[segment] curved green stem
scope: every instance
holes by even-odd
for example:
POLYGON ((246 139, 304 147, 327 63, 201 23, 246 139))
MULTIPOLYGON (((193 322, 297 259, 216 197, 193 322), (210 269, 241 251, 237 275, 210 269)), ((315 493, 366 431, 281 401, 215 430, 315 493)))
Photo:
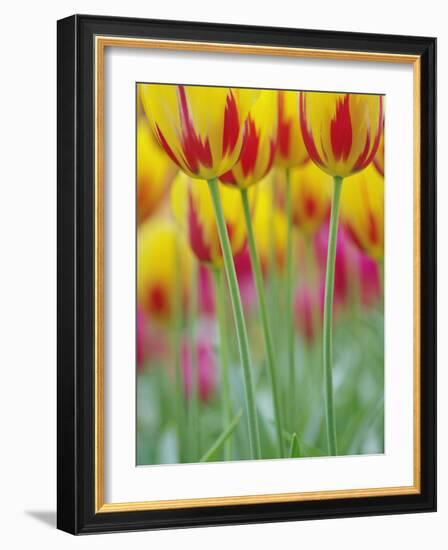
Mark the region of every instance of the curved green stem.
POLYGON ((337 443, 336 426, 334 408, 332 357, 332 318, 334 287, 335 265, 337 237, 338 231, 339 205, 343 179, 335 175, 334 180, 328 243, 325 285, 324 311, 323 322, 323 356, 325 399, 326 424, 328 447, 329 454, 333 456, 337 455, 337 443))
POLYGON ((222 208, 217 179, 213 178, 208 181, 212 201, 216 219, 218 232, 222 250, 225 270, 228 282, 234 317, 241 362, 243 371, 249 432, 249 442, 251 454, 251 458, 261 458, 261 449, 254 389, 251 368, 247 332, 236 274, 229 238, 222 208))
POLYGON ((296 406, 296 382, 295 359, 295 343, 293 317, 293 236, 292 209, 292 204, 289 171, 287 168, 286 173, 286 205, 287 227, 286 260, 286 314, 288 365, 289 378, 288 383, 288 397, 289 425, 292 433, 294 425, 296 406))
MULTIPOLYGON (((223 427, 224 430, 229 426, 232 420, 232 410, 230 394, 229 366, 225 308, 225 296, 222 272, 219 268, 213 270, 215 289, 215 296, 219 333, 219 348, 222 384, 223 427)), ((231 460, 232 452, 232 443, 230 435, 223 444, 223 448, 224 460, 231 460)))
POLYGON ((275 422, 280 455, 281 457, 285 456, 283 436, 283 430, 281 414, 280 399, 278 392, 276 367, 275 363, 272 336, 267 311, 264 284, 255 242, 251 218, 247 189, 241 189, 241 193, 244 213, 247 233, 247 237, 252 269, 255 281, 262 323, 262 327, 267 357, 267 361, 271 384, 272 395, 276 422, 275 422))

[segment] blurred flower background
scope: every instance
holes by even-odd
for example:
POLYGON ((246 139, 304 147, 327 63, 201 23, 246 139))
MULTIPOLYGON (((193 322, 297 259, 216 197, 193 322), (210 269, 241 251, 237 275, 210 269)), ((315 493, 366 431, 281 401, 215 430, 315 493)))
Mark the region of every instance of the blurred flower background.
POLYGON ((384 107, 380 96, 165 85, 139 84, 137 98, 137 308, 136 331, 137 386, 137 464, 147 464, 380 453, 384 452, 384 304, 383 300, 384 254, 384 107))

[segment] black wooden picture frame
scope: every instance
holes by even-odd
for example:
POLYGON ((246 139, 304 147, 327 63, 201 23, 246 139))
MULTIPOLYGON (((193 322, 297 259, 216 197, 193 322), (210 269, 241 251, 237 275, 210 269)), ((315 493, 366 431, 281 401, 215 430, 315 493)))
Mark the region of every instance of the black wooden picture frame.
POLYGON ((58 380, 57 419, 58 423, 57 524, 59 529, 75 534, 133 530, 283 521, 435 511, 436 507, 436 40, 432 38, 309 30, 77 15, 58 21, 58 170, 58 257, 57 266, 58 288, 58 380), (420 259, 420 415, 420 491, 414 494, 358 497, 307 501, 225 505, 154 510, 96 511, 95 424, 95 162, 95 37, 100 35, 168 40, 353 52, 365 52, 414 56, 419 59, 420 73, 420 259))

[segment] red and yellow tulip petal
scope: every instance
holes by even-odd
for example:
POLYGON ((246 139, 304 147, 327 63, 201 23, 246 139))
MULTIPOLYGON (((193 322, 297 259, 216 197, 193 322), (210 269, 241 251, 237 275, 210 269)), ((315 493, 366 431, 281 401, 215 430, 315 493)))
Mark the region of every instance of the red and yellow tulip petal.
POLYGON ((320 168, 332 176, 348 177, 362 170, 372 162, 378 149, 384 117, 383 112, 383 97, 378 95, 356 94, 344 94, 313 92, 301 92, 299 99, 300 123, 304 142, 310 157, 320 168))
POLYGON ((257 92, 253 90, 237 90, 228 88, 174 85, 144 84, 141 90, 142 103, 148 118, 153 126, 154 132, 159 142, 171 159, 187 174, 194 178, 207 179, 218 177, 232 168, 239 158, 241 149, 244 124, 251 105, 257 99, 257 92))
POLYGON ((384 179, 377 171, 373 165, 359 173, 349 178, 344 182, 341 199, 341 211, 342 219, 352 238, 361 249, 374 259, 381 260, 384 255, 384 179))
POLYGON ((151 129, 145 118, 139 117, 137 125, 137 208, 138 222, 141 223, 149 216, 154 213, 164 197, 168 187, 178 170, 177 167, 169 158, 156 142, 151 129))
POLYGON ((290 179, 292 206, 293 220, 294 225, 301 229, 305 234, 310 235, 314 234, 318 228, 322 225, 330 210, 332 184, 332 178, 313 163, 309 162, 302 167, 294 168, 290 170, 290 179))
POLYGON ((276 148, 277 120, 277 92, 265 90, 260 92, 260 96, 250 110, 245 125, 241 153, 238 161, 230 171, 222 175, 220 180, 224 183, 236 186, 240 188, 247 188, 256 183, 267 175, 273 164, 276 148))
POLYGON ((374 158, 373 163, 375 167, 381 176, 384 176, 384 126, 383 129, 381 133, 381 136, 379 145, 378 150, 374 158))
POLYGON ((278 166, 287 167, 300 166, 307 162, 309 156, 303 140, 299 118, 299 92, 289 91, 279 91, 277 96, 278 106, 278 122, 277 145, 277 150, 275 162, 278 166))

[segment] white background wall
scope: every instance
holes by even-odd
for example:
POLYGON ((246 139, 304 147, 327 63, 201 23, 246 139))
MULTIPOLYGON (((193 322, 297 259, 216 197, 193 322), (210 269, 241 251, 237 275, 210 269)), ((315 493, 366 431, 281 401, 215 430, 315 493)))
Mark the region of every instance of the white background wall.
POLYGON ((448 401, 444 397, 448 382, 446 332, 448 325, 444 313, 448 306, 447 296, 448 264, 444 237, 448 234, 448 192, 445 180, 445 159, 448 148, 447 115, 448 81, 448 36, 444 3, 436 0, 397 2, 386 1, 324 0, 313 2, 278 0, 271 2, 232 0, 220 2, 196 0, 165 0, 158 2, 117 1, 25 2, 17 1, 3 5, 0 39, 0 434, 0 539, 4 548, 26 548, 32 545, 41 548, 120 548, 126 545, 138 548, 241 548, 246 547, 269 548, 281 546, 311 548, 375 549, 400 547, 411 550, 428 546, 435 549, 446 548, 448 536, 448 439, 448 401), (74 538, 55 530, 56 332, 56 20, 74 13, 83 13, 341 30, 437 36, 439 45, 439 232, 439 513, 431 514, 215 528, 74 538))

